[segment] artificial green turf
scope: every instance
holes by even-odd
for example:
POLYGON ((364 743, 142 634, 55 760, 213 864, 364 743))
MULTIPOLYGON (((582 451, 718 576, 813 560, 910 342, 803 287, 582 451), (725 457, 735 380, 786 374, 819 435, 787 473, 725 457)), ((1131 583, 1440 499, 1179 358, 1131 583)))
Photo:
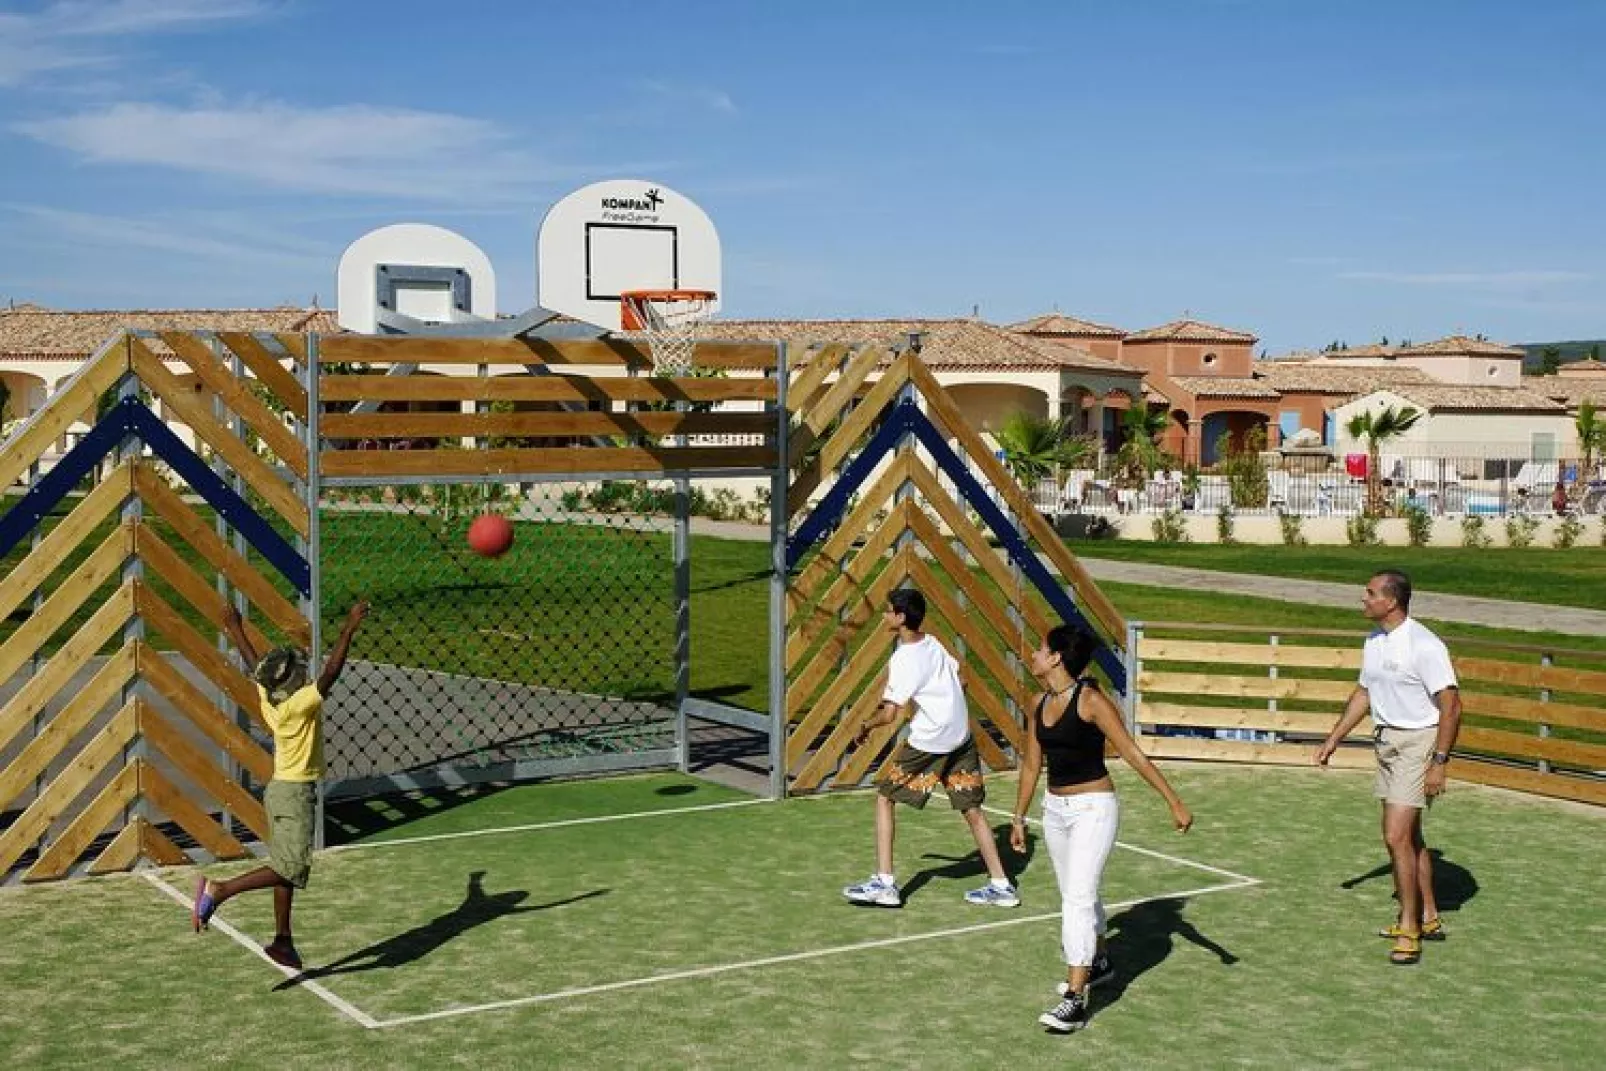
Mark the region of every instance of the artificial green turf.
MULTIPOLYGON (((305 990, 274 990, 280 976, 219 932, 191 936, 185 911, 138 876, 0 891, 1 1058, 6 1066, 615 1067, 1065 1066, 1182 1067, 1593 1067, 1606 1011, 1605 878, 1596 851, 1606 815, 1457 784, 1428 817, 1428 842, 1442 851, 1440 890, 1451 936, 1411 969, 1390 966, 1372 930, 1390 920, 1389 878, 1369 875, 1384 861, 1368 775, 1333 771, 1171 766, 1170 775, 1199 818, 1186 838, 1169 831, 1160 801, 1122 770, 1123 841, 1255 876, 1264 884, 1180 900, 1167 895, 1230 879, 1117 849, 1106 877, 1105 899, 1163 898, 1111 914, 1118 981, 1097 996, 1092 1027, 1073 1038, 1046 1035, 1035 1022, 1059 976, 1057 903, 1047 853, 1038 849, 1019 875, 1026 903, 1015 912, 970 908, 959 895, 981 879, 966 830, 938 799, 926 813, 900 812, 899 877, 932 872, 901 912, 850 908, 838 890, 870 869, 871 803, 861 795, 324 853, 297 910, 297 935, 314 968, 348 960, 320 981, 377 1018, 451 1009, 781 955, 1016 920, 1018 924, 375 1030, 360 1028, 305 990), (465 903, 475 872, 486 900, 465 903)), ((515 790, 449 808, 416 829, 474 828, 472 809, 486 806, 484 827, 729 798, 722 790, 683 792, 684 778, 654 777, 515 790)), ((221 915, 260 939, 271 929, 266 896, 232 902, 221 915)), ((995 778, 994 801, 1007 808, 1013 786, 995 778)), ((164 875, 187 892, 191 871, 164 875)))

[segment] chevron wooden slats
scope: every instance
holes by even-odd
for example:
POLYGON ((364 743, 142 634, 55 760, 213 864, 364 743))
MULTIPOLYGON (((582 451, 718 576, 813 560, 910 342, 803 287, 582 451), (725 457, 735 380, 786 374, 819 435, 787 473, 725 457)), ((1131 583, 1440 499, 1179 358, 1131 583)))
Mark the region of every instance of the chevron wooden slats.
MULTIPOLYGON (((272 778, 273 758, 219 709, 160 652, 139 643, 134 645, 141 678, 176 711, 204 733, 226 754, 250 773, 261 784, 272 778)), ((260 725, 262 721, 254 705, 250 710, 253 721, 260 725)))
POLYGON ((0 647, 0 680, 8 680, 52 638, 101 586, 118 574, 124 562, 133 551, 134 524, 128 522, 117 527, 54 591, 0 647))
MULTIPOLYGON (((130 700, 48 785, 0 837, 0 872, 10 869, 20 856, 42 836, 53 822, 63 815, 93 781, 105 771, 121 762, 123 749, 137 735, 137 713, 134 701, 130 700)), ((102 794, 116 798, 118 808, 137 798, 137 776, 128 765, 119 776, 129 775, 126 784, 119 787, 115 778, 102 794)), ((94 825, 81 845, 65 860, 68 866, 108 824, 112 818, 109 813, 97 826, 89 819, 85 825, 94 825)))
MULTIPOLYGON (((893 587, 907 576, 910 549, 906 547, 898 552, 889 565, 866 590, 865 598, 855 603, 844 616, 841 626, 790 681, 787 690, 787 710, 789 718, 794 718, 807 708, 814 693, 838 668, 837 663, 848 650, 857 648, 864 637, 880 629, 880 610, 893 587)), ((840 676, 836 683, 842 684, 840 676)))
MULTIPOLYGON (((831 435, 810 467, 816 470, 816 485, 818 471, 830 472, 835 470, 854 446, 869 430, 874 421, 887 405, 895 400, 898 392, 907 381, 909 374, 907 366, 915 358, 907 352, 896 358, 886 372, 860 400, 855 409, 844 418, 839 428, 831 435)), ((798 465, 803 455, 819 438, 806 423, 799 427, 795 436, 789 441, 790 461, 794 467, 798 465)), ((803 479, 801 472, 797 479, 803 479)))
POLYGON ((188 366, 207 389, 218 396, 228 408, 234 410, 263 441, 269 449, 304 481, 309 471, 308 451, 279 417, 254 394, 249 383, 234 375, 220 363, 206 343, 196 336, 182 332, 159 332, 158 337, 188 366))
POLYGON ((136 582, 135 606, 148 626, 167 640, 211 683, 227 694, 241 708, 256 712, 259 700, 255 686, 219 651, 204 639, 164 600, 150 586, 136 582))
POLYGON ((852 706, 818 745, 813 754, 794 775, 793 786, 796 791, 812 791, 839 766, 853 745, 853 738, 858 728, 877 708, 885 687, 886 671, 884 667, 863 691, 852 706))
POLYGON ((828 344, 817 350, 805 363, 802 369, 790 380, 786 407, 793 414, 807 410, 818 397, 826 380, 837 368, 848 351, 848 347, 838 344, 828 344))
POLYGON ((119 635, 134 610, 134 584, 126 581, 57 651, 34 676, 29 678, 0 711, 0 748, 5 747, 35 717, 42 713, 51 699, 68 686, 76 673, 89 664, 96 652, 119 635))
POLYGON ((136 668, 135 648, 129 646, 121 649, 101 667, 90 680, 39 732, 0 773, 0 810, 6 809, 69 748, 102 710, 120 696, 123 688, 134 679, 136 668))
POLYGON ((942 568, 948 584, 965 594, 971 612, 978 614, 989 624, 1007 650, 1022 653, 1021 628, 1009 619, 1006 610, 995 593, 989 591, 960 558, 926 515, 917 509, 910 508, 909 528, 921 545, 942 568))
POLYGON ((249 855, 249 851, 229 832, 223 829, 210 815, 176 787, 174 783, 148 762, 137 760, 136 764, 140 767, 140 790, 142 795, 200 844, 204 849, 220 859, 234 859, 249 855))
POLYGON ((182 386, 176 378, 163 367, 161 362, 140 340, 131 338, 132 367, 142 381, 173 415, 177 415, 205 442, 223 458, 246 483, 303 537, 310 533, 310 514, 304 501, 246 443, 234 435, 211 415, 204 401, 182 386))
POLYGON ((886 505, 900 486, 910 478, 915 466, 907 453, 900 453, 862 496, 857 506, 849 512, 837 530, 789 586, 789 592, 797 594, 796 605, 804 605, 810 601, 827 580, 838 572, 854 544, 873 520, 874 514, 886 505))
POLYGON ((193 862, 187 854, 175 844, 159 829, 146 823, 141 819, 136 818, 136 822, 141 826, 141 852, 144 857, 159 866, 170 866, 185 865, 193 862))
POLYGON ((150 466, 140 463, 134 467, 133 484, 141 500, 174 529, 177 535, 246 596, 250 603, 296 643, 306 648, 311 642, 310 625, 296 607, 276 590, 269 581, 217 535, 210 524, 200 518, 150 466))
MULTIPOLYGON (((159 716, 144 707, 141 711, 141 731, 143 736, 197 787, 231 810, 240 821, 265 840, 269 831, 268 819, 261 803, 222 773, 159 716)), ((209 850, 221 857, 236 857, 246 854, 244 847, 153 766, 147 778, 142 779, 141 791, 209 850), (169 790, 178 800, 165 798, 169 790)))
MULTIPOLYGON (((222 632, 223 617, 230 605, 217 590, 197 573, 147 525, 137 523, 133 528, 135 550, 148 568, 148 577, 160 578, 222 632)), ((267 651, 276 645, 250 620, 244 620, 243 627, 255 651, 267 651)))
POLYGON ((130 869, 138 860, 142 851, 143 830, 149 825, 143 819, 136 816, 132 821, 128 823, 96 857, 88 869, 88 874, 102 875, 130 869))
MULTIPOLYGON (((234 353, 259 381, 266 386, 297 420, 306 422, 308 413, 308 397, 305 389, 290 371, 284 368, 279 359, 254 337, 245 333, 219 332, 216 336, 221 344, 234 353)), ((304 365, 306 361, 304 343, 298 335, 279 335, 275 339, 304 365)))
POLYGON ((116 385, 131 365, 127 336, 119 336, 108 344, 52 396, 48 404, 25 423, 0 450, 0 488, 9 487, 76 422, 94 413, 100 396, 116 385))
MULTIPOLYGON (((832 582, 817 604, 806 611, 800 607, 793 612, 795 624, 786 649, 786 668, 792 669, 820 637, 839 626, 843 609, 852 598, 863 602, 866 598, 859 588, 871 578, 871 574, 900 536, 909 530, 911 515, 917 513, 909 503, 901 503, 890 512, 887 517, 832 582)), ((880 608, 871 606, 865 609, 878 612, 880 608)))
POLYGON ((9 618, 67 558, 70 551, 91 535, 95 528, 115 512, 132 490, 132 462, 125 462, 101 482, 46 535, 25 559, 0 580, 0 619, 9 618))

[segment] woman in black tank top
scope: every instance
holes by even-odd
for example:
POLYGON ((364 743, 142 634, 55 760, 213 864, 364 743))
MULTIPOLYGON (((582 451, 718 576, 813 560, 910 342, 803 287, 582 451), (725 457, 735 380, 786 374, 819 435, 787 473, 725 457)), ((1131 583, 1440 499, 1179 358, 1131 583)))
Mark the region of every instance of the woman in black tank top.
POLYGON ((1024 738, 1019 787, 1010 838, 1014 851, 1025 852, 1025 821, 1046 759, 1049 783, 1043 804, 1043 837, 1050 851, 1062 897, 1063 933, 1067 975, 1061 991, 1065 999, 1038 1019, 1052 1030, 1071 1031, 1086 1025, 1088 988, 1114 976, 1105 951, 1103 906, 1096 893, 1106 858, 1113 845, 1119 810, 1105 759, 1106 744, 1168 802, 1176 830, 1186 833, 1194 818, 1162 774, 1141 751, 1126 728, 1122 714, 1086 672, 1100 641, 1086 630, 1062 624, 1050 630, 1032 658, 1032 672, 1047 689, 1036 698, 1024 738))

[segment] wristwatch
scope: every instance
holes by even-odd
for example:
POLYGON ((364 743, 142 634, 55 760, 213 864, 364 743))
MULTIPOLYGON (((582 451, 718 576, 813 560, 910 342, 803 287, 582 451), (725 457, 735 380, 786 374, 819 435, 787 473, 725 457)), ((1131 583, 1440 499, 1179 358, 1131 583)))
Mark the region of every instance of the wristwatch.
POLYGON ((1448 752, 1434 752, 1431 757, 1431 760, 1434 765, 1447 765, 1451 757, 1448 752))

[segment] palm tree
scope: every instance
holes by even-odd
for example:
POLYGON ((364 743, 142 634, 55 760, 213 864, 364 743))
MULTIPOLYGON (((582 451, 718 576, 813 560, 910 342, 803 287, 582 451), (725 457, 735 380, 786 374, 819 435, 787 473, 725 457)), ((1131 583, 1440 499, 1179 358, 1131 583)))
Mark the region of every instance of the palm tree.
POLYGON ((1125 440, 1117 454, 1117 462, 1129 479, 1145 480, 1168 461, 1159 444, 1159 439, 1171 425, 1171 417, 1168 409, 1158 407, 1152 408, 1145 402, 1139 402, 1126 410, 1123 419, 1125 440))
POLYGON ((1397 409, 1392 404, 1375 414, 1369 410, 1353 415, 1345 426, 1351 439, 1366 441, 1368 453, 1367 486, 1367 502, 1366 511, 1369 515, 1378 516, 1383 512, 1383 500, 1381 484, 1381 448, 1384 443, 1409 431, 1423 415, 1422 411, 1410 406, 1397 409))
POLYGON ((1574 422, 1581 462, 1579 475, 1573 486, 1574 498, 1581 496, 1595 474, 1594 466, 1597 458, 1606 453, 1606 418, 1598 414, 1596 406, 1592 401, 1584 400, 1580 405, 1574 422))
POLYGON ((1097 451, 1090 438, 1071 434, 1067 419, 1055 420, 1037 417, 1025 411, 1017 411, 1010 415, 995 436, 1001 450, 1005 466, 1022 486, 1029 488, 1044 477, 1052 475, 1056 467, 1077 467, 1086 464, 1097 451))

